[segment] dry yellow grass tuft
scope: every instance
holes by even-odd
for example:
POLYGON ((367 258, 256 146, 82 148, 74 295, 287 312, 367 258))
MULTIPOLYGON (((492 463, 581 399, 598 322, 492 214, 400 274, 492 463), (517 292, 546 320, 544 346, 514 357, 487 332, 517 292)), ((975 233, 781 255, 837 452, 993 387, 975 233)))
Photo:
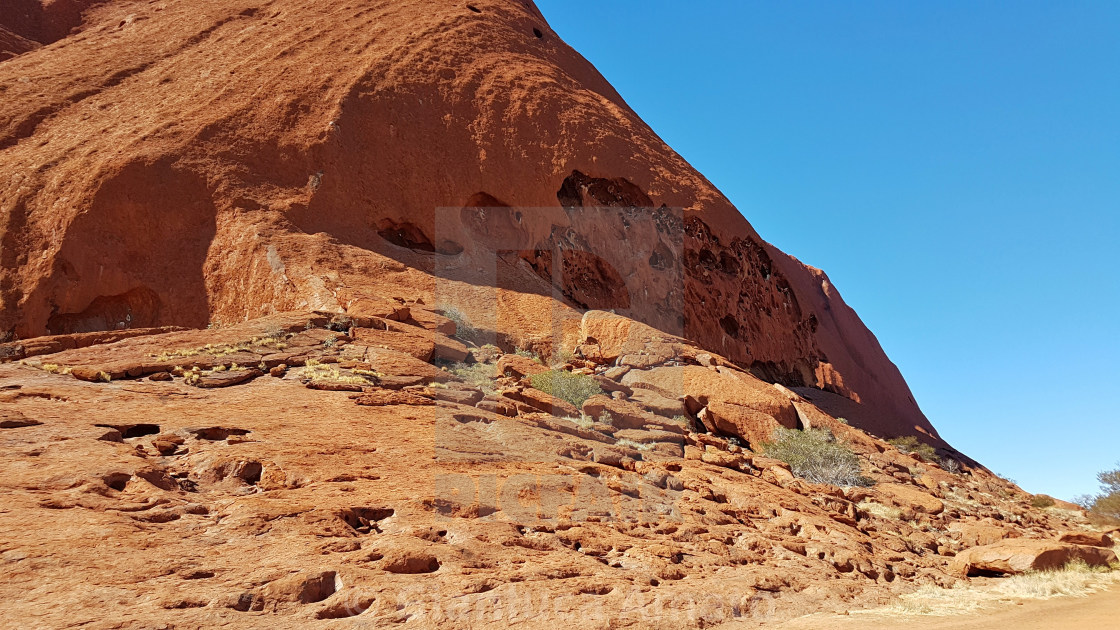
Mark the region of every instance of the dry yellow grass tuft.
POLYGON ((651 443, 646 444, 633 441, 629 439, 620 439, 615 442, 618 446, 631 448, 643 452, 651 451, 655 445, 651 443))
POLYGON ((263 347, 281 351, 287 347, 286 341, 292 334, 281 332, 277 332, 261 337, 255 337, 243 342, 228 344, 206 344, 204 347, 172 350, 150 355, 161 361, 169 361, 175 358, 197 356, 203 354, 214 356, 223 356, 240 352, 250 352, 263 347))
POLYGON ((379 374, 368 370, 356 370, 352 372, 344 372, 340 370, 333 364, 323 364, 310 359, 300 373, 301 377, 311 380, 326 380, 349 384, 362 385, 371 385, 379 374))
POLYGON ((1076 561, 1059 570, 1034 572, 1003 578, 981 585, 961 582, 949 588, 926 585, 911 593, 900 597, 898 601, 883 608, 855 611, 850 614, 893 616, 950 616, 973 612, 988 604, 1031 599, 1043 600, 1058 597, 1085 597, 1092 593, 1106 589, 1120 582, 1120 567, 1106 568, 1092 568, 1080 561, 1076 561))
POLYGON ((857 509, 865 513, 881 518, 889 520, 897 520, 901 519, 902 509, 870 501, 864 501, 857 504, 857 509))

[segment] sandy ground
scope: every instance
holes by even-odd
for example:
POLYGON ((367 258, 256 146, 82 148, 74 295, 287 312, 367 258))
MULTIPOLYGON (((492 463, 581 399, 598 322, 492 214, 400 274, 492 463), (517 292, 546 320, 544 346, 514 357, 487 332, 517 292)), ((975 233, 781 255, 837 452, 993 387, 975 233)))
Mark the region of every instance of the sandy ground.
POLYGON ((904 628, 911 630, 1101 630, 1120 629, 1120 586, 1082 598, 1065 597, 1046 600, 1036 600, 985 608, 975 613, 948 617, 916 616, 909 617, 868 615, 815 615, 794 620, 773 628, 780 630, 842 630, 853 629, 868 630, 904 628))

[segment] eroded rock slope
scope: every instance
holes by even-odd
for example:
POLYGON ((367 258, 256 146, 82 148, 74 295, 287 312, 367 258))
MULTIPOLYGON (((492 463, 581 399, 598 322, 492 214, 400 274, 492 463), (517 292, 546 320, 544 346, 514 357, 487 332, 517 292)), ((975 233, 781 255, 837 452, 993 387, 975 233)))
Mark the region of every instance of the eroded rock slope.
POLYGON ((1032 507, 1032 497, 1008 482, 947 457, 922 460, 834 418, 813 403, 821 390, 798 392, 760 380, 719 355, 620 316, 592 310, 583 320, 576 349, 591 357, 548 366, 532 356, 461 342, 456 324, 423 304, 396 302, 375 314, 285 313, 213 330, 134 330, 132 336, 71 335, 0 347, 12 360, 0 366, 0 472, 6 504, 0 514, 0 618, 10 625, 45 627, 315 627, 536 628, 556 621, 575 628, 683 628, 782 620, 810 612, 874 605, 924 584, 950 586, 965 578, 1054 566, 1077 557, 1100 565, 1117 561, 1109 537, 1085 531, 1085 516, 1076 510, 1032 507), (797 479, 787 463, 767 457, 764 443, 778 427, 828 430, 855 455, 862 481, 844 488, 797 479), (542 375, 595 383, 586 400, 558 398, 539 389, 542 375))

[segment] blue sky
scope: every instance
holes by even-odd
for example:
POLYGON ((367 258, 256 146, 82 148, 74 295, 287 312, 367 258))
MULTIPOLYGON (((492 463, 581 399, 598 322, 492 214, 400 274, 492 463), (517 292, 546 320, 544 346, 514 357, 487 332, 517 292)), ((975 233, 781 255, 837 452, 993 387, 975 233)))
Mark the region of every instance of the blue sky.
POLYGON ((823 268, 898 364, 924 410, 948 441, 1029 490, 1066 498, 1096 490, 1095 473, 1120 463, 1120 420, 1115 397, 1120 391, 1120 288, 1115 259, 1120 250, 1120 2, 998 2, 794 2, 619 0, 536 0, 555 31, 596 66, 655 131, 726 194, 764 238, 807 263, 823 268))

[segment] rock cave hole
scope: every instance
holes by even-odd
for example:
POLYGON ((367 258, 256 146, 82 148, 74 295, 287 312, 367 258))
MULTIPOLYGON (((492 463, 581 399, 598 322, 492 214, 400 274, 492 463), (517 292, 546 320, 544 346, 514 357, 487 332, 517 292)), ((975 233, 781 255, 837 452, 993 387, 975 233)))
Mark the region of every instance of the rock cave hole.
POLYGON ((538 28, 534 28, 533 33, 536 38, 541 39, 543 38, 543 32, 538 28))
POLYGON ((183 580, 188 580, 209 579, 215 577, 215 571, 199 570, 197 571, 193 571, 182 576, 183 580))
POLYGON ((483 13, 480 9, 473 5, 467 5, 466 8, 471 11, 475 13, 483 13))
POLYGON ((123 491, 128 483, 131 479, 131 475, 124 473, 111 473, 104 477, 103 480, 106 486, 117 491, 123 491))
POLYGON ((377 599, 371 596, 351 596, 351 597, 335 603, 318 612, 315 617, 318 619, 340 619, 354 617, 360 615, 370 608, 377 599))
POLYGON ((248 434, 252 431, 238 428, 228 428, 215 426, 196 429, 188 429, 189 432, 199 439, 211 441, 219 441, 228 439, 231 436, 243 436, 248 434))
POLYGON ((156 293, 146 287, 140 287, 122 294, 96 297, 82 312, 72 313, 55 313, 47 320, 48 334, 64 334, 152 327, 161 321, 162 302, 156 293))
POLYGON ((43 424, 43 423, 37 420, 24 418, 19 418, 15 419, 6 419, 0 420, 0 429, 22 428, 36 426, 43 424))
POLYGON ((343 511, 340 516, 350 527, 359 533, 365 534, 374 533, 380 533, 378 522, 394 515, 396 510, 389 508, 369 508, 355 507, 343 511))
POLYGON ((462 245, 453 241, 444 239, 437 246, 421 227, 409 222, 397 222, 387 219, 380 222, 378 232, 379 236, 396 246, 406 248, 416 252, 431 253, 446 255, 458 255, 465 249, 462 245))
POLYGON ((405 556, 387 564, 383 567, 387 572, 397 574, 420 574, 433 573, 437 571, 441 568, 441 564, 437 558, 423 554, 406 554, 405 556))
POLYGON ((155 435, 161 432, 159 425, 151 424, 118 425, 102 424, 96 424, 97 427, 113 429, 117 430, 124 439, 135 438, 150 435, 155 435))
POLYGON ((981 569, 973 567, 969 567, 967 574, 967 577, 1001 578, 1006 577, 1005 573, 998 571, 981 569))
POLYGON ((245 482, 250 485, 256 485, 260 481, 263 471, 263 467, 261 463, 253 461, 246 462, 239 476, 245 482))
POLYGON ((719 320, 720 325, 727 335, 733 338, 738 338, 739 332, 739 325, 736 319, 731 315, 727 315, 719 320))

